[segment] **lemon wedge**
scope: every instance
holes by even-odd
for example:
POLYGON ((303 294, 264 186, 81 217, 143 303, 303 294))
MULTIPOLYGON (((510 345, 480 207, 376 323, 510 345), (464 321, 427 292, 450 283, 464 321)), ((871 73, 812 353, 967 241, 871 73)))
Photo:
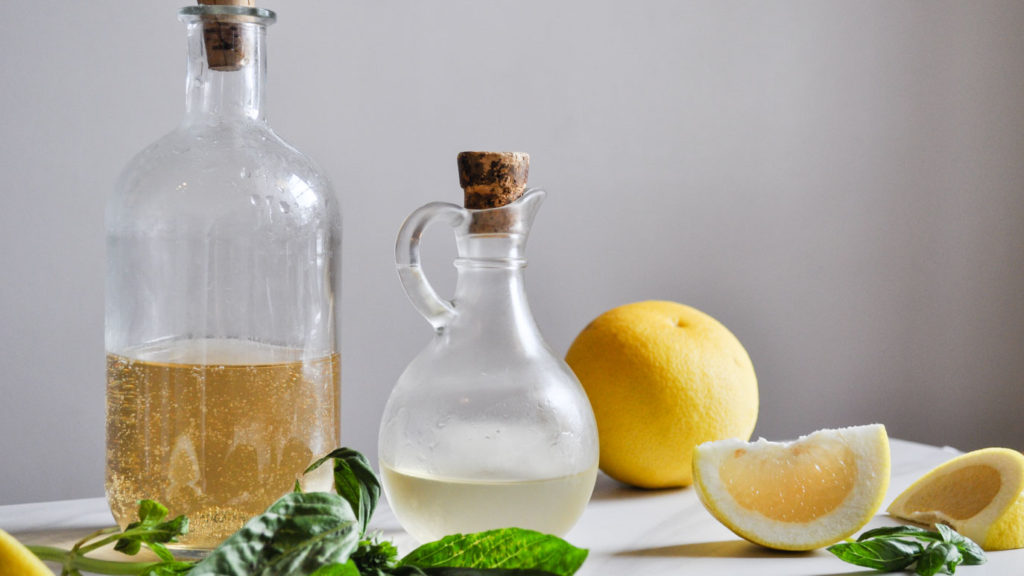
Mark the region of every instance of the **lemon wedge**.
POLYGON ((37 557, 16 539, 4 530, 0 529, 0 574, 4 575, 33 576, 54 576, 53 572, 37 557))
POLYGON ((888 508, 889 515, 921 524, 944 523, 981 545, 984 550, 1004 550, 1024 547, 1024 455, 1014 450, 1003 448, 987 448, 961 455, 931 470, 897 497, 888 508))
POLYGON ((883 424, 820 430, 791 442, 770 442, 763 439, 748 443, 733 439, 705 443, 697 446, 693 460, 694 483, 701 502, 713 516, 736 534, 754 543, 780 550, 809 550, 826 546, 848 537, 867 523, 881 506, 889 483, 890 457, 888 438, 883 424))

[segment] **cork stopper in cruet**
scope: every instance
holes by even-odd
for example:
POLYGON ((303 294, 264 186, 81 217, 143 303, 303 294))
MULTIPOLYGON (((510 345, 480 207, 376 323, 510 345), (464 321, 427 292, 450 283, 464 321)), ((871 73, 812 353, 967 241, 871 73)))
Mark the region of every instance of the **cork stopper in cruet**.
POLYGON ((458 163, 460 184, 464 191, 464 206, 469 209, 482 209, 504 206, 518 199, 525 192, 529 168, 529 155, 521 152, 492 152, 469 151, 458 154, 458 163))
MULTIPOLYGON (((229 16, 220 16, 204 20, 204 38, 208 67, 213 70, 224 71, 234 71, 240 69, 252 47, 251 42, 240 32, 238 20, 229 16)), ((255 7, 255 0, 198 0, 198 5, 215 6, 234 6, 255 7)))

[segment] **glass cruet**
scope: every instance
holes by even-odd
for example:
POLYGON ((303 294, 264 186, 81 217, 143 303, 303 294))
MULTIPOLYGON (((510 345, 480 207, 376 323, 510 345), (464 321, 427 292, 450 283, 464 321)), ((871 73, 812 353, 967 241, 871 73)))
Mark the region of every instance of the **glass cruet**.
POLYGON ((593 413, 583 389, 569 367, 547 347, 530 312, 524 289, 525 246, 531 225, 546 192, 537 189, 525 190, 529 156, 521 153, 462 152, 458 158, 466 208, 442 201, 428 204, 413 212, 401 227, 396 246, 397 268, 409 300, 436 330, 432 340, 401 374, 384 409, 379 438, 379 460, 385 491, 394 513, 405 529, 423 543, 446 535, 514 526, 563 535, 575 524, 593 492, 598 462, 598 437, 593 413), (458 252, 456 288, 452 301, 439 298, 420 268, 419 245, 422 231, 433 222, 443 222, 454 228, 458 252))
MULTIPOLYGON (((176 546, 183 552, 209 550, 289 490, 311 460, 337 447, 339 434, 339 361, 335 317, 340 277, 340 212, 327 180, 308 158, 278 138, 266 117, 266 29, 276 18, 270 10, 234 5, 198 5, 180 9, 179 17, 187 26, 186 112, 178 127, 142 151, 126 166, 107 204, 106 348, 107 352, 107 496, 113 515, 122 527, 136 519, 137 500, 155 499, 190 519, 190 531, 176 546)), ((302 479, 307 490, 327 490, 332 485, 329 469, 302 479)))

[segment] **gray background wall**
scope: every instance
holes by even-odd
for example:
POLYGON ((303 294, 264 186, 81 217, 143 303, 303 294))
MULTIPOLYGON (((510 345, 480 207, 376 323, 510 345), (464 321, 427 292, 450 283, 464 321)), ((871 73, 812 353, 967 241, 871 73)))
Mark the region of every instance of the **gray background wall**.
MULTIPOLYGON (((1024 449, 1024 54, 1024 2, 790 2, 680 1, 350 2, 266 0, 280 20, 270 31, 270 119, 281 135, 317 160, 333 179, 345 212, 343 323, 343 443, 373 455, 380 413, 392 382, 432 334, 405 299, 393 268, 393 241, 405 214, 429 200, 460 200, 454 157, 462 149, 515 149, 532 153, 531 182, 551 191, 531 237, 528 288, 534 313, 551 346, 561 355, 584 324, 605 309, 652 297, 686 302, 722 320, 747 346, 760 378, 761 411, 756 434, 781 440, 819 428, 882 421, 894 437, 970 449, 994 444, 1024 449)), ((0 188, 0 390, 0 504, 101 495, 104 460, 103 204, 117 173, 132 154, 176 124, 183 107, 184 36, 174 1, 97 1, 54 4, 4 2, 0 30, 0 188)), ((449 232, 434 229, 425 242, 429 268, 444 293, 453 285, 449 232)))

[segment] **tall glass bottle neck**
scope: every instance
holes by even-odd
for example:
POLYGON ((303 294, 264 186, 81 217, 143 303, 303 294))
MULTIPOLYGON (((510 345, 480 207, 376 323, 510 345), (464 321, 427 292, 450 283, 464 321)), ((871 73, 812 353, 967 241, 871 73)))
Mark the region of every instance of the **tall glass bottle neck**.
POLYGON ((231 27, 238 45, 244 47, 241 57, 229 66, 211 66, 207 53, 208 33, 206 24, 201 17, 187 20, 188 55, 186 89, 185 123, 195 123, 266 122, 265 101, 266 67, 266 25, 258 22, 246 22, 232 23, 231 27))

